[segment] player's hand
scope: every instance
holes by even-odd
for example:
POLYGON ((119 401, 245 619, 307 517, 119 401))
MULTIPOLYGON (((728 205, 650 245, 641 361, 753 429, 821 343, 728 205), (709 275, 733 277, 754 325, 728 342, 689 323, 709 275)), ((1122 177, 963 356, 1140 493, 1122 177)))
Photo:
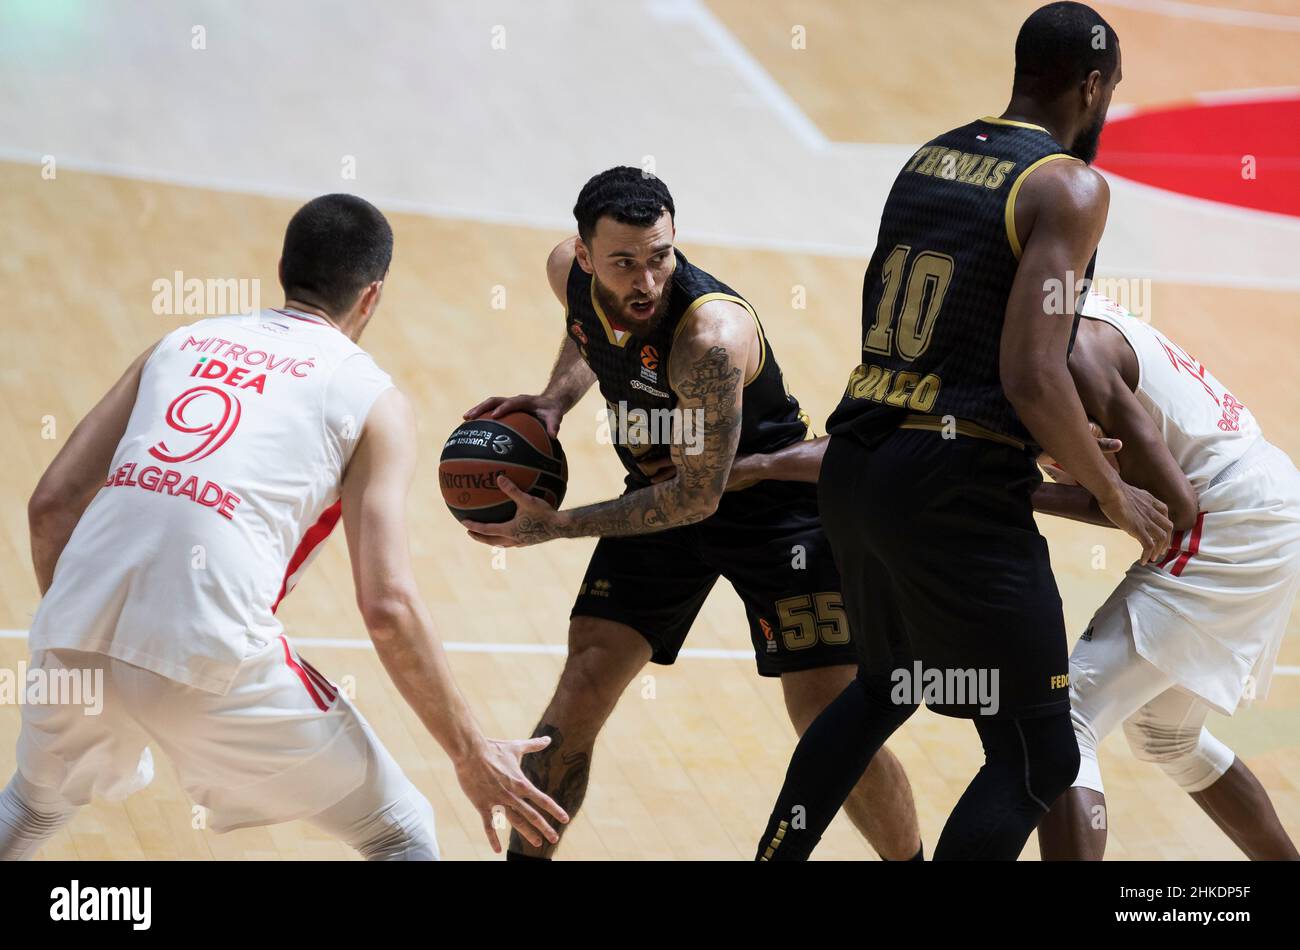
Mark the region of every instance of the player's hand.
POLYGON ((500 740, 488 739, 477 753, 456 764, 457 779, 462 789, 482 817, 484 830, 495 853, 501 853, 501 845, 494 820, 496 814, 500 813, 518 833, 534 847, 543 847, 543 839, 552 844, 558 843, 559 835, 538 809, 539 807, 559 823, 568 823, 570 817, 556 802, 532 784, 522 771, 520 760, 524 754, 539 752, 551 743, 549 735, 525 740, 500 740))
POLYGON ((481 402, 463 414, 463 419, 470 420, 484 417, 496 419, 517 411, 528 412, 538 417, 543 423, 548 434, 556 438, 565 409, 558 400, 544 395, 532 395, 524 394, 511 397, 493 396, 481 402))
MULTIPOLYGON (((1117 453, 1124 447, 1121 440, 1109 437, 1096 422, 1089 421, 1089 429, 1105 459, 1111 467, 1118 471, 1117 453)), ((1037 459, 1039 466, 1058 483, 1068 485, 1078 485, 1078 481, 1044 452, 1037 459)))
POLYGON ((1142 555, 1138 563, 1154 562, 1160 559, 1169 547, 1172 525, 1166 504, 1146 491, 1118 480, 1119 489, 1106 500, 1098 499, 1099 506, 1109 520, 1139 542, 1142 547, 1142 555))
POLYGON ((676 469, 671 456, 664 456, 653 460, 637 463, 640 470, 650 478, 651 485, 676 477, 676 469))
POLYGON ((526 546, 547 541, 557 537, 558 512, 545 501, 522 491, 506 476, 499 476, 496 483, 505 495, 516 504, 516 514, 510 521, 499 523, 484 523, 468 520, 460 522, 473 539, 489 545, 505 547, 526 546))

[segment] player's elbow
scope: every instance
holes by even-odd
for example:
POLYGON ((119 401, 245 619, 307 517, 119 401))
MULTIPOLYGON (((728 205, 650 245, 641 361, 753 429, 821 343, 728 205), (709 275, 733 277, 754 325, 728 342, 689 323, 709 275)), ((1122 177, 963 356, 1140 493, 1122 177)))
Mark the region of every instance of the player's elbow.
POLYGON ((1195 523, 1198 513, 1198 500, 1195 492, 1188 483, 1183 491, 1172 493, 1172 497, 1165 501, 1168 506, 1168 516, 1175 531, 1184 532, 1191 530, 1195 523))
POLYGON ((29 526, 34 534, 44 526, 62 515, 67 508, 66 499, 64 494, 42 482, 37 487, 29 499, 27 509, 29 526))
POLYGON ((1003 390, 1009 402, 1020 412, 1026 407, 1031 407, 1051 398, 1054 383, 1053 376, 1046 368, 1036 364, 1004 363, 1000 373, 1003 390))
POLYGON ((376 641, 388 641, 400 637, 403 631, 411 629, 418 609, 418 596, 413 588, 402 585, 386 585, 383 590, 359 594, 357 603, 365 626, 372 639, 376 641))

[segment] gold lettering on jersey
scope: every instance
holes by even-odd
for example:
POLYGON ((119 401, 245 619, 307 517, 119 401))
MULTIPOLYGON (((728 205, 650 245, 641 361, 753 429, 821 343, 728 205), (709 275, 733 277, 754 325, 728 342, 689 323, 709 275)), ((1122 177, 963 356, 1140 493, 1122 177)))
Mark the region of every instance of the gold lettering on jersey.
POLYGON ((926 146, 919 150, 904 169, 904 171, 987 188, 993 190, 1000 188, 1015 167, 1015 162, 1006 160, 1001 161, 996 157, 933 146, 926 146))
POLYGON ((984 183, 986 188, 995 189, 999 188, 1015 166, 1014 162, 1008 161, 1002 161, 997 164, 988 180, 984 183))
POLYGON ((865 399, 891 406, 910 409, 922 413, 929 412, 935 404, 941 385, 940 377, 932 373, 923 377, 913 372, 895 372, 876 364, 861 364, 852 372, 845 391, 846 395, 856 399, 865 399))
POLYGON ((925 159, 916 170, 917 173, 924 175, 932 175, 944 150, 938 147, 934 147, 930 152, 925 159))

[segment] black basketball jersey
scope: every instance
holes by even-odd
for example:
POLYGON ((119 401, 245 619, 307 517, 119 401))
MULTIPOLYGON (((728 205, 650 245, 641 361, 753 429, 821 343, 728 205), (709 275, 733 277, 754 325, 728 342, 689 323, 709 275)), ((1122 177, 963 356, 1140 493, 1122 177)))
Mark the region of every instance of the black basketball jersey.
POLYGON ((595 375, 608 409, 609 437, 629 475, 627 484, 634 487, 651 484, 637 464, 668 455, 673 440, 703 439, 699 427, 676 410, 678 399, 668 384, 673 342, 691 312, 710 300, 725 299, 740 305, 754 317, 761 349, 758 370, 745 381, 742 399, 742 421, 738 454, 771 452, 806 437, 808 418, 786 389, 782 373, 752 306, 732 289, 690 263, 681 251, 676 249, 667 309, 660 323, 644 338, 616 326, 606 315, 595 296, 594 279, 574 261, 567 281, 566 329, 595 375))
MULTIPOLYGON (((1043 163, 1058 159, 1074 160, 1045 128, 1027 123, 987 117, 946 133, 919 148, 899 174, 885 204, 876 248, 864 276, 861 363, 852 373, 841 402, 828 421, 830 433, 853 432, 866 439, 900 425, 908 415, 934 421, 948 415, 1024 443, 1033 451, 1033 440, 1004 393, 1000 380, 999 353, 1004 317, 1021 250, 1014 224, 1015 198, 1027 174, 1043 163)), ((1078 324, 1074 288, 1062 288, 1060 312, 1078 324)), ((1095 252, 1084 274, 1075 278, 1091 281, 1095 252)))

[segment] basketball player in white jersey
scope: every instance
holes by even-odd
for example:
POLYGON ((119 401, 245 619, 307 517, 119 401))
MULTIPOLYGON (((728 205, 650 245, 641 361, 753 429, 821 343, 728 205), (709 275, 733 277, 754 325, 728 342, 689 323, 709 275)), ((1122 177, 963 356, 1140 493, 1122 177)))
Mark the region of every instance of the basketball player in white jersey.
MULTIPOLYGON (((1155 763, 1183 788, 1250 859, 1300 859, 1261 784, 1239 758, 1204 727, 1210 709, 1231 716, 1241 703, 1264 698, 1300 580, 1300 474, 1286 454, 1266 441, 1253 414, 1203 365, 1155 329, 1101 295, 1089 295, 1069 366, 1086 411, 1123 446, 1116 457, 1123 478, 1166 502, 1176 532, 1166 556, 1154 563, 1135 563, 1094 617, 1071 654, 1070 703, 1082 763, 1074 785, 1058 799, 1039 827, 1040 850, 1045 859, 1101 859, 1106 844, 1106 811, 1096 747, 1119 724, 1137 758, 1155 763)), ((1095 500, 1064 472, 1048 466, 1060 483, 1042 485, 1035 500, 1036 510, 1106 525, 1095 500)))
POLYGON ((559 839, 541 811, 567 822, 564 812, 525 778, 518 760, 550 740, 502 741, 485 739, 454 682, 411 571, 404 506, 416 459, 416 432, 410 404, 356 341, 378 306, 392 251, 392 231, 380 211, 353 195, 326 195, 304 205, 288 225, 280 267, 285 308, 200 321, 173 331, 140 356, 77 428, 41 478, 29 504, 33 557, 42 600, 29 632, 33 668, 102 678, 102 713, 77 703, 23 705, 16 772, 0 797, 0 859, 29 858, 94 795, 117 801, 148 785, 153 775, 150 741, 169 755, 189 796, 206 809, 215 832, 302 818, 349 844, 368 860, 436 859, 433 811, 343 693, 299 655, 273 612, 341 516, 347 536, 359 609, 381 659, 398 689, 451 758, 494 850, 501 851, 492 819, 496 807, 533 844, 559 839))

